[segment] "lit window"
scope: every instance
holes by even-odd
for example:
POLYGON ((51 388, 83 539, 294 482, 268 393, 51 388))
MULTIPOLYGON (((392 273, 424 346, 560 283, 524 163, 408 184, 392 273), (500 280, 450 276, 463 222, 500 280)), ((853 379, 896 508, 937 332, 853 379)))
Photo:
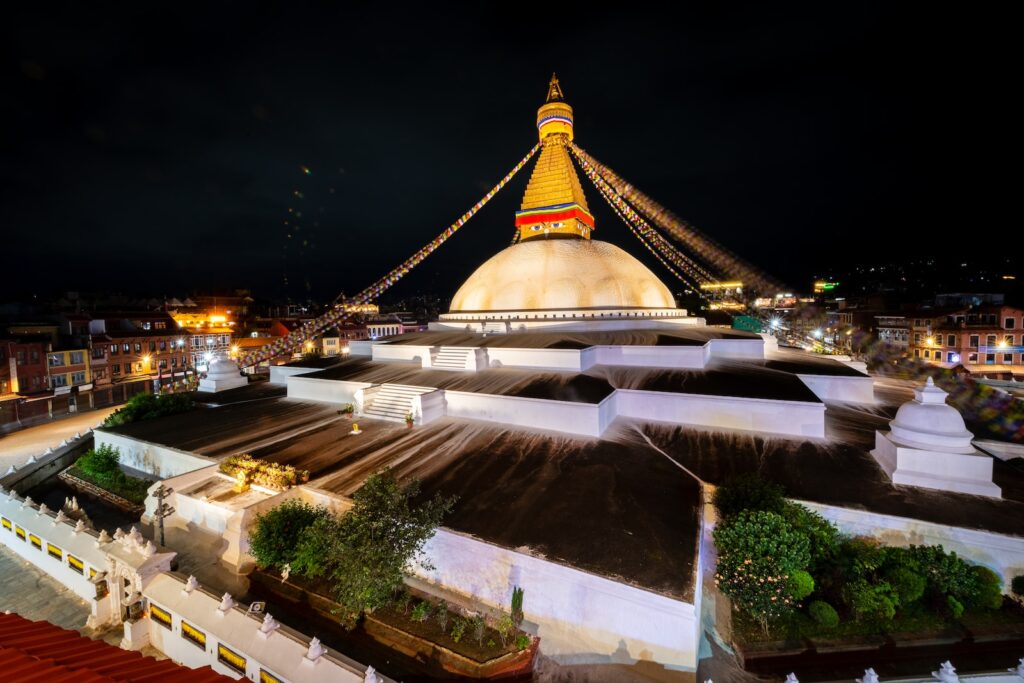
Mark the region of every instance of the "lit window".
POLYGON ((206 634, 185 621, 181 620, 181 634, 182 638, 201 648, 205 651, 206 641, 206 634))
POLYGON ((24 529, 20 527, 16 527, 15 532, 17 537, 24 541, 26 540, 26 533, 24 529))
POLYGON ((169 630, 172 628, 172 619, 171 614, 156 605, 151 603, 150 606, 150 615, 151 619, 169 630))
POLYGON ((50 543, 47 543, 47 551, 49 555, 59 560, 63 561, 63 551, 58 547, 50 543))
POLYGON ((80 574, 84 574, 84 564, 82 560, 70 554, 68 554, 67 558, 69 567, 74 571, 80 574))
POLYGON ((261 668, 260 673, 260 683, 284 683, 282 679, 272 674, 261 668))
POLYGON ((13 526, 11 520, 4 518, 0 518, 0 523, 2 523, 3 528, 9 531, 13 531, 13 526))
POLYGON ((244 674, 246 670, 246 659, 226 647, 222 644, 218 644, 218 661, 226 665, 230 668, 240 673, 244 674))
POLYGON ((29 534, 28 538, 31 545, 40 550, 42 550, 42 543, 41 539, 37 536, 33 534, 29 534))

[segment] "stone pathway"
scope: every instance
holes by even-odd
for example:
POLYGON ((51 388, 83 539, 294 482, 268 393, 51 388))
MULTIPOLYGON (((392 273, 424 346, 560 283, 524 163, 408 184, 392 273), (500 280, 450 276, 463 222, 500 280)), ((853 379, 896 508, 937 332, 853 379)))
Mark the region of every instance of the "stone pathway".
POLYGON ((0 436, 0 474, 6 471, 11 464, 21 466, 30 455, 40 455, 48 448, 58 446, 62 440, 71 439, 77 433, 84 433, 99 423, 120 406, 115 406, 84 412, 0 436))

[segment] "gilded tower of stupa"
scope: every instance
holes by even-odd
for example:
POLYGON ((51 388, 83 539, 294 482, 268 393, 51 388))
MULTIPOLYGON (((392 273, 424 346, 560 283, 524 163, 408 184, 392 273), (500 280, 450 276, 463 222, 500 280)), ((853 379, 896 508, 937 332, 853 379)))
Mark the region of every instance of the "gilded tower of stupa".
POLYGON ((520 241, 551 237, 572 237, 589 239, 594 227, 594 219, 588 208, 579 178, 571 161, 566 144, 573 139, 573 109, 565 101, 558 79, 554 74, 551 79, 545 104, 540 107, 537 114, 537 129, 543 146, 525 192, 520 211, 516 212, 515 224, 520 229, 520 241))

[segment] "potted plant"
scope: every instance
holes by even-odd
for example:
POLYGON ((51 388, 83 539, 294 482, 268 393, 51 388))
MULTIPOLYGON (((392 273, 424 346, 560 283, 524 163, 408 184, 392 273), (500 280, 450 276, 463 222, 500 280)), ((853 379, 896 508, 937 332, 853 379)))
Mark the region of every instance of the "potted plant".
POLYGON ((414 416, 412 412, 408 412, 405 416, 405 421, 408 429, 414 427, 414 416))
POLYGON ((345 403, 342 407, 338 412, 338 414, 350 419, 354 412, 354 405, 351 403, 345 403))

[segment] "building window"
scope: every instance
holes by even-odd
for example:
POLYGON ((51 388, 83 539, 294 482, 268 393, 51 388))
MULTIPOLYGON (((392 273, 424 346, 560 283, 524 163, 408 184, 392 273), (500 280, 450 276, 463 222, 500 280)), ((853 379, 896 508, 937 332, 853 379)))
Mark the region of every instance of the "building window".
POLYGON ((955 335, 950 334, 952 335, 947 335, 947 346, 952 347, 956 347, 956 339, 955 335))
POLYGON ((226 647, 222 644, 218 644, 218 661, 224 664, 230 668, 240 673, 244 674, 246 670, 247 660, 226 647))
POLYGON ((203 632, 197 629, 187 622, 183 620, 180 622, 181 626, 181 634, 182 638, 190 642, 205 651, 206 641, 206 634, 203 632))
POLYGON ((1007 317, 1004 321, 1004 329, 1015 329, 1015 318, 1011 317, 1007 317))
POLYGON ((142 344, 139 342, 135 342, 134 345, 134 350, 137 354, 142 352, 142 344))
POLYGON ((915 357, 920 357, 921 354, 920 349, 914 349, 914 353, 915 357))
POLYGON ((970 353, 968 356, 968 362, 974 364, 978 363, 978 353, 970 353))
POLYGON ((74 571, 79 574, 84 574, 84 564, 82 560, 70 554, 68 554, 67 558, 69 567, 74 571))
POLYGON ((969 335, 969 347, 974 348, 978 348, 980 341, 979 335, 969 335))
POLYGON ((13 531, 13 525, 11 521, 5 517, 0 518, 0 522, 3 528, 9 531, 13 531))
POLYGON ((79 351, 75 351, 70 353, 70 365, 78 365, 83 363, 84 361, 83 353, 79 351))
POLYGON ((994 353, 987 353, 986 356, 985 364, 995 364, 995 358, 996 354, 994 353))
POLYGON ((79 372, 74 372, 71 376, 73 385, 76 385, 85 383, 85 374, 84 370, 79 372))
POLYGON ((986 339, 986 343, 988 347, 992 347, 996 345, 996 335, 987 335, 986 339))
POLYGON ((953 352, 948 352, 947 355, 947 362, 951 363, 955 362, 954 357, 955 359, 956 354, 953 352))
POLYGON ((915 333, 914 336, 914 343, 919 346, 922 342, 922 334, 920 333, 915 333))
POLYGON ((54 354, 49 356, 49 367, 59 367, 65 365, 65 360, 63 354, 54 354))
POLYGON ((50 556, 63 562, 63 550, 56 546, 51 543, 47 543, 47 551, 50 556))
POLYGON ((115 363, 110 366, 110 368, 113 376, 114 375, 120 375, 121 369, 120 365, 119 363, 115 363))
POLYGON ((151 323, 149 322, 144 322, 141 327, 145 330, 150 330, 151 328, 151 323))
POLYGON ((153 325, 155 329, 166 329, 166 322, 157 322, 153 325))
POLYGON ((160 351, 165 351, 167 348, 167 344, 166 340, 161 340, 159 343, 159 347, 160 351))
POLYGON ((130 351, 130 344, 128 343, 123 343, 122 348, 123 352, 125 353, 129 353, 130 351))
POLYGON ((1009 346, 1013 346, 1014 344, 1014 335, 1010 334, 1011 335, 1005 335, 1004 340, 1005 344, 1009 346))
POLYGON ((29 534, 28 538, 32 546, 41 551, 42 549, 42 543, 41 539, 37 536, 33 534, 29 534))
POLYGON ((112 344, 110 347, 110 351, 111 355, 117 355, 119 351, 119 348, 117 344, 112 344))
POLYGON ((930 358, 930 351, 927 349, 926 348, 923 352, 924 359, 925 358, 930 358))
POLYGON ((152 620, 169 630, 172 630, 172 619, 171 614, 156 605, 151 603, 150 606, 150 616, 152 620))
POLYGON ((1008 365, 1012 365, 1013 354, 1011 353, 1004 353, 1003 356, 1003 363, 1008 365))
POLYGON ((125 363, 123 366, 124 372, 126 375, 132 373, 132 364, 130 363, 125 363))
POLYGON ((177 357, 172 357, 171 360, 171 366, 172 368, 176 368, 177 366, 177 357))
POLYGON ((93 347, 91 355, 93 359, 104 359, 105 353, 102 346, 93 347))
POLYGON ((18 525, 15 529, 16 536, 23 541, 27 540, 26 539, 26 533, 24 529, 19 526, 18 525))
POLYGON ((55 388, 67 386, 67 375, 63 374, 56 374, 51 376, 52 387, 55 388))
POLYGON ((280 678, 272 674, 261 668, 260 673, 260 683, 284 683, 283 679, 280 678))

